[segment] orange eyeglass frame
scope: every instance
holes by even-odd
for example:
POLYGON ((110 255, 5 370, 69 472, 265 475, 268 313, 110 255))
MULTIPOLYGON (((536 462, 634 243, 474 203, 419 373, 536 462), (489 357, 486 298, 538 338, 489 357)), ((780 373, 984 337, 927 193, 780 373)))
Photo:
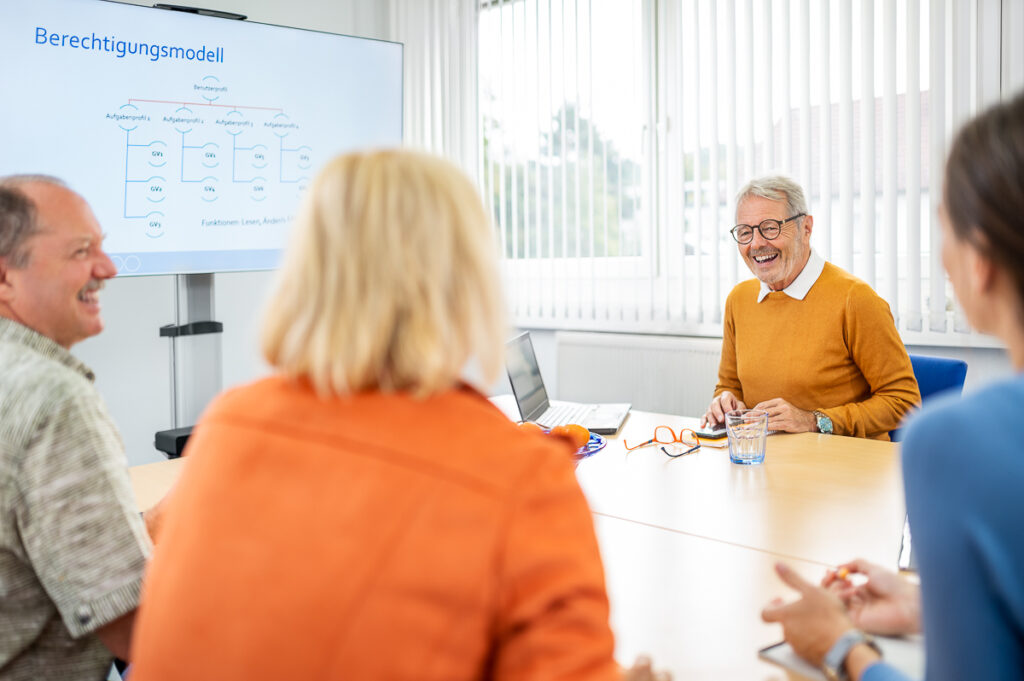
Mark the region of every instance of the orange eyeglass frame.
POLYGON ((660 425, 655 428, 653 437, 643 443, 631 446, 624 440, 623 445, 628 452, 655 443, 665 445, 679 443, 685 445, 691 445, 700 446, 699 438, 694 430, 687 428, 680 429, 678 436, 672 428, 666 425, 660 425), (671 439, 663 439, 662 428, 669 433, 671 439), (689 442, 682 438, 688 433, 692 438, 689 442))

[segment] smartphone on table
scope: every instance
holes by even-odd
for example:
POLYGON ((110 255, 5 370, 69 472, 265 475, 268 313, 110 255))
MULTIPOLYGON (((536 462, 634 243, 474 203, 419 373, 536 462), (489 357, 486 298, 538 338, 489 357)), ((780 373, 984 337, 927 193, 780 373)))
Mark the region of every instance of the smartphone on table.
POLYGON ((708 440, 719 440, 727 437, 727 430, 725 424, 709 424, 705 427, 699 430, 695 431, 698 438, 708 440))

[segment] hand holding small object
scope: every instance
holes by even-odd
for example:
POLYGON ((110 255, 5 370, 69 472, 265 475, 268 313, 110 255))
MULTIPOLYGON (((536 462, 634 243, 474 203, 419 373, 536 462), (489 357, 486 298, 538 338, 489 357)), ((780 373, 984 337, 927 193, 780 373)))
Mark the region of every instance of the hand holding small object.
POLYGON ((806 581, 784 563, 777 563, 775 569, 782 581, 800 593, 800 600, 786 604, 782 599, 775 599, 762 610, 762 619, 767 622, 776 622, 782 624, 784 637, 798 655, 816 666, 821 666, 825 655, 840 637, 853 626, 840 599, 828 590, 806 581))
POLYGON ((849 616, 854 625, 866 632, 883 635, 901 635, 920 632, 921 628, 920 591, 918 587, 896 573, 862 559, 857 559, 828 572, 821 585, 837 596, 845 605, 849 616), (866 578, 854 582, 849 578, 858 575, 866 578))

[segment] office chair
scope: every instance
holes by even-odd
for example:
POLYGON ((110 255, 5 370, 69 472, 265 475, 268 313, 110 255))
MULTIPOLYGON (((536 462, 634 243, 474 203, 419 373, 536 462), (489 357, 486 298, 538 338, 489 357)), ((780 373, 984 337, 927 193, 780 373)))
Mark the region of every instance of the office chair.
MULTIPOLYGON (((958 394, 962 392, 967 370, 967 365, 965 361, 949 358, 926 356, 909 354, 916 379, 918 383, 923 405, 928 403, 936 395, 950 391, 955 390, 958 394)), ((902 434, 900 428, 890 431, 890 437, 893 442, 900 441, 902 434)))

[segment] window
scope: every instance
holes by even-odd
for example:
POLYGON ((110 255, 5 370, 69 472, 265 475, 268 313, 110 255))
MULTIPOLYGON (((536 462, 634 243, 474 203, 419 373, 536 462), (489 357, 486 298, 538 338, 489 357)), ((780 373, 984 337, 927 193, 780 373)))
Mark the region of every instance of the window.
POLYGON ((999 54, 986 46, 1000 37, 999 10, 983 3, 916 0, 487 0, 479 5, 480 185, 500 231, 507 283, 516 320, 519 325, 719 335, 725 296, 735 283, 750 276, 731 238, 735 193, 749 178, 778 171, 802 183, 815 221, 812 246, 825 257, 870 283, 889 303, 906 342, 962 342, 968 326, 957 312, 939 260, 936 208, 945 152, 956 125, 999 95, 999 54))

